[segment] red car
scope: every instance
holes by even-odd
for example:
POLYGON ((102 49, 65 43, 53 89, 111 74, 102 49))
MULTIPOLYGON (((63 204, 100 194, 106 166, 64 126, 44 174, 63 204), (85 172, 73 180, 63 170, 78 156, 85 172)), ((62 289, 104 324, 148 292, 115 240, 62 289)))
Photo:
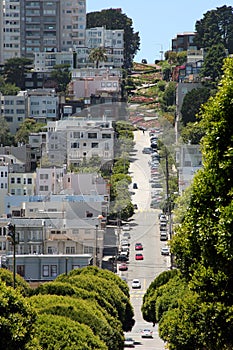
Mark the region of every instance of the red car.
POLYGON ((127 271, 128 269, 128 267, 126 263, 123 263, 119 265, 119 271, 127 271))
POLYGON ((139 253, 138 253, 136 254, 135 255, 135 260, 143 260, 144 259, 143 254, 139 253))
POLYGON ((136 243, 135 246, 135 250, 143 250, 143 247, 141 243, 136 243))

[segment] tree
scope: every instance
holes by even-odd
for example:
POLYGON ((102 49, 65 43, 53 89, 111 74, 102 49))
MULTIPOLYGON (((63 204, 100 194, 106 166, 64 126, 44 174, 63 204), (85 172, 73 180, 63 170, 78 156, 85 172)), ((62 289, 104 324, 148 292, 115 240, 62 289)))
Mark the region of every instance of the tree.
POLYGON ((7 145, 11 145, 13 141, 13 137, 10 133, 9 127, 8 124, 3 116, 0 116, 0 126, 1 124, 0 133, 0 144, 5 146, 7 145))
POLYGON ((15 136, 15 142, 26 143, 24 144, 28 143, 30 133, 42 131, 42 127, 45 125, 41 123, 38 123, 33 119, 26 118, 21 124, 15 136))
POLYGON ((96 68, 99 68, 99 63, 102 62, 106 62, 107 60, 107 58, 106 49, 102 47, 98 47, 100 48, 95 48, 91 50, 89 57, 89 59, 91 62, 95 62, 96 66, 96 68))
POLYGON ((104 27, 111 30, 118 29, 124 29, 124 68, 127 69, 131 68, 133 64, 133 59, 139 49, 140 43, 139 33, 137 32, 135 33, 132 26, 132 19, 128 18, 126 14, 123 14, 120 9, 114 9, 106 9, 99 12, 92 12, 87 14, 87 28, 100 27, 104 27))
POLYGON ((174 82, 169 82, 168 85, 167 85, 163 95, 163 101, 166 107, 171 106, 175 104, 175 99, 176 87, 176 83, 174 82))
POLYGON ((222 74, 223 61, 226 56, 226 52, 223 44, 216 44, 218 45, 214 45, 210 48, 209 48, 205 57, 203 65, 201 69, 200 76, 205 77, 211 78, 213 82, 217 81, 221 78, 222 74))
POLYGON ((6 61, 4 65, 3 72, 5 78, 5 82, 11 84, 15 85, 14 84, 22 90, 26 89, 25 88, 25 75, 30 69, 31 64, 32 66, 32 60, 27 58, 11 58, 6 61))
POLYGON ((197 121, 196 117, 200 109, 201 105, 207 101, 210 96, 210 91, 209 89, 205 87, 200 87, 202 88, 197 88, 193 89, 186 94, 183 100, 182 107, 181 106, 182 121, 183 125, 187 126, 187 123, 191 122, 195 122, 197 121))
POLYGON ((211 97, 203 107, 201 114, 201 122, 206 133, 202 140, 202 148, 204 163, 203 170, 199 170, 194 178, 191 190, 190 201, 182 222, 176 229, 172 242, 172 250, 176 257, 176 262, 182 273, 188 282, 190 287, 198 296, 200 315, 202 312, 202 321, 195 325, 201 335, 203 323, 205 326, 205 331, 203 337, 203 348, 208 349, 231 349, 233 345, 232 339, 233 285, 233 242, 232 238, 233 226, 233 219, 232 215, 233 207, 232 195, 233 189, 232 169, 233 165, 233 149, 232 144, 233 126, 232 121, 233 107, 232 102, 233 80, 233 58, 226 58, 224 65, 224 74, 215 97, 211 97), (225 323, 224 319, 230 322, 225 323))
POLYGON ((34 311, 24 298, 20 295, 19 291, 15 290, 11 287, 7 287, 4 282, 0 281, 0 307, 1 311, 0 324, 0 349, 14 350, 15 349, 24 350, 26 345, 30 341, 32 333, 33 325, 36 319, 36 315, 34 311))
POLYGON ((52 71, 51 72, 51 79, 55 81, 56 89, 57 92, 61 92, 65 93, 67 88, 67 86, 71 80, 70 65, 68 64, 60 64, 54 66, 52 71))
POLYGON ((197 46, 206 49, 210 48, 214 45, 223 44, 224 48, 228 50, 230 54, 233 53, 233 7, 229 6, 224 5, 224 6, 218 8, 214 10, 208 11, 205 13, 203 19, 197 21, 195 27, 196 31, 196 35, 194 41, 197 46))
POLYGON ((182 128, 180 134, 182 139, 185 144, 200 144, 200 142, 205 133, 205 131, 199 122, 188 122, 186 126, 182 128))

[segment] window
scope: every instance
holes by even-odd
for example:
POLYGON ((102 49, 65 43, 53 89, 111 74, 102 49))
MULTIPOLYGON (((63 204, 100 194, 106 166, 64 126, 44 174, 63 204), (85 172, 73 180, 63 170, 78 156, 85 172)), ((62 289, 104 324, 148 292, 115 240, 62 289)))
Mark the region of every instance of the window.
POLYGON ((98 148, 98 143, 94 142, 95 143, 91 143, 91 148, 98 148))
POLYGON ((28 178, 27 181, 28 184, 32 184, 32 178, 28 178))
POLYGON ((84 254, 93 254, 93 247, 91 246, 84 246, 84 254))
POLYGON ((17 274, 18 274, 23 277, 25 277, 25 266, 23 265, 17 265, 17 274))
POLYGON ((42 276, 45 277, 49 277, 49 265, 42 265, 42 276))
POLYGON ((15 182, 15 178, 11 178, 11 184, 14 184, 15 182))
POLYGON ((57 275, 57 265, 51 265, 51 277, 56 277, 57 275))
POLYGON ((110 139, 111 139, 111 134, 102 134, 102 139, 107 139, 105 138, 110 139))
POLYGON ((79 148, 79 143, 75 142, 72 142, 71 144, 71 148, 79 148))
POLYGON ((66 254, 75 254, 75 247, 66 247, 66 254))
POLYGON ((21 184, 21 178, 17 178, 17 184, 21 184))
POLYGON ((88 133, 88 139, 97 139, 97 133, 88 133))

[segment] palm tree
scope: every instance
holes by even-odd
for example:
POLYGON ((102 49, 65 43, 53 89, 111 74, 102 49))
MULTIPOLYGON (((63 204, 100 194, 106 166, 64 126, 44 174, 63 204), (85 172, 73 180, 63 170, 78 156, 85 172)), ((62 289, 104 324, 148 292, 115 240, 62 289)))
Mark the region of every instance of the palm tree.
POLYGON ((100 67, 99 66, 99 62, 106 62, 107 60, 107 58, 106 49, 102 47, 97 47, 99 48, 93 48, 90 53, 89 56, 89 60, 96 63, 96 68, 100 67))

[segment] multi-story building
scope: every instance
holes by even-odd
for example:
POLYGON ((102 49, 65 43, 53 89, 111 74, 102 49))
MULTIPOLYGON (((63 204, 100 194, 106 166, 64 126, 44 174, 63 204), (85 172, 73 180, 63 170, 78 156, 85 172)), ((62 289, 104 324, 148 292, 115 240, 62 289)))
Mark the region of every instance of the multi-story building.
POLYGON ((0 93, 1 105, 1 115, 4 117, 8 124, 11 134, 15 134, 19 127, 22 122, 27 118, 28 114, 28 108, 27 110, 28 102, 28 96, 26 91, 21 91, 16 95, 4 95, 0 93))
POLYGON ((14 196, 15 195, 31 196, 35 194, 35 189, 36 173, 9 173, 9 186, 8 190, 10 195, 14 196))
MULTIPOLYGON (((0 158, 0 198, 3 199, 8 192, 8 179, 9 167, 7 163, 6 164, 2 158, 0 158)), ((4 214, 4 202, 1 200, 0 201, 0 216, 3 212, 4 214)))
POLYGON ((179 52, 190 50, 196 50, 200 48, 194 44, 194 40, 196 33, 194 32, 183 32, 185 33, 181 33, 177 34, 176 38, 173 38, 172 41, 172 51, 179 52))
POLYGON ((73 50, 72 50, 68 52, 62 51, 64 52, 39 52, 35 53, 34 63, 34 67, 35 71, 43 72, 45 71, 46 72, 51 71, 54 67, 56 65, 66 64, 70 66, 70 68, 73 68, 74 64, 74 55, 73 50))
POLYGON ((197 145, 186 144, 179 146, 176 151, 176 161, 178 165, 179 189, 179 193, 182 194, 182 193, 191 183, 193 179, 195 173, 201 168, 202 168, 202 154, 200 149, 200 145, 197 145))
POLYGON ((47 134, 45 155, 48 159, 49 164, 58 166, 62 166, 64 164, 78 166, 84 159, 88 160, 94 156, 100 157, 100 165, 113 160, 114 156, 114 130, 112 124, 112 120, 106 120, 106 118, 96 120, 92 120, 84 118, 73 117, 66 119, 53 122, 48 122, 47 127, 47 134))
POLYGON ((0 21, 2 30, 0 37, 0 63, 3 63, 6 59, 16 57, 26 57, 34 59, 34 52, 40 52, 68 51, 72 48, 78 46, 85 47, 86 13, 86 0, 52 0, 48 1, 42 0, 35 1, 27 0, 2 0, 0 6, 0 21))
POLYGON ((50 120, 57 120, 59 117, 59 98, 54 89, 38 89, 34 90, 29 90, 28 93, 28 113, 29 117, 34 119, 35 120, 40 122, 45 123, 50 120))

